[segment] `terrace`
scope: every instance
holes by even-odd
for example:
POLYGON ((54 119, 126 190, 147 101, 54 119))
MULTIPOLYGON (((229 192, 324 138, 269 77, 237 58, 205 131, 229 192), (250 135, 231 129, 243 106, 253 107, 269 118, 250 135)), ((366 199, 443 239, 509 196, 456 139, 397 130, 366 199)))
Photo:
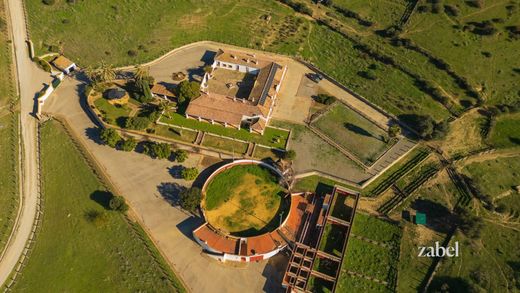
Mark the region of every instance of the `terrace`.
POLYGON ((256 78, 253 74, 217 68, 213 71, 212 76, 208 81, 208 88, 210 92, 230 97, 234 97, 242 99, 247 99, 252 91, 256 78))

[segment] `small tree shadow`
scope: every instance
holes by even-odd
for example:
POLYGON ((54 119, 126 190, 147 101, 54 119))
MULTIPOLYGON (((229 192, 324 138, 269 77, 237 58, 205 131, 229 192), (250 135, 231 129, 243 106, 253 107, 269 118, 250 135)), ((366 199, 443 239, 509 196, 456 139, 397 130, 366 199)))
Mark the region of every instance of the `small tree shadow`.
POLYGON ((419 198, 414 201, 411 206, 413 209, 419 212, 427 214, 427 224, 426 226, 435 231, 442 233, 448 233, 452 228, 457 219, 456 215, 453 214, 448 208, 443 205, 433 201, 426 199, 421 199, 419 198))
POLYGON ((173 177, 177 179, 182 179, 182 170, 185 168, 181 165, 176 165, 168 168, 169 174, 173 177))
POLYGON ((509 138, 508 136, 510 142, 517 145, 520 145, 520 138, 514 137, 509 136, 509 138))
POLYGON ((111 192, 102 190, 98 190, 91 193, 90 198, 99 204, 104 208, 108 210, 110 209, 109 205, 111 198, 112 200, 113 195, 111 192))
POLYGON ((369 137, 373 137, 376 138, 371 133, 360 127, 351 123, 347 123, 349 122, 345 123, 344 122, 344 127, 350 131, 357 133, 357 134, 369 137))
POLYGON ((181 205, 180 204, 179 199, 179 193, 187 188, 179 184, 170 182, 164 182, 157 186, 157 188, 162 197, 168 202, 172 205, 177 206, 181 205))
POLYGON ((100 134, 100 129, 96 127, 90 127, 85 129, 85 135, 91 140, 100 145, 101 145, 105 144, 101 141, 100 134))

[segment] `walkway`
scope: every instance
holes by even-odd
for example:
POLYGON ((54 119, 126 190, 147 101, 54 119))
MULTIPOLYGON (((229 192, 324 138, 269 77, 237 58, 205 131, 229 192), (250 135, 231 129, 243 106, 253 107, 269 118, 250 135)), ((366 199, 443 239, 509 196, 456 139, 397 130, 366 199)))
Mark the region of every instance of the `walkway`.
POLYGON ((49 82, 50 78, 48 74, 38 69, 32 62, 28 55, 27 47, 25 42, 26 30, 23 5, 21 0, 9 0, 5 2, 9 5, 7 10, 10 16, 10 28, 12 33, 15 58, 16 73, 18 78, 18 84, 21 100, 21 134, 23 155, 21 157, 23 169, 20 177, 21 181, 21 209, 17 217, 14 233, 7 244, 5 252, 0 260, 0 284, 4 284, 15 267, 18 261, 24 252, 26 244, 31 234, 35 217, 37 211, 38 189, 38 181, 37 146, 36 142, 37 134, 36 120, 31 114, 33 111, 35 94, 42 86, 42 82, 49 82))

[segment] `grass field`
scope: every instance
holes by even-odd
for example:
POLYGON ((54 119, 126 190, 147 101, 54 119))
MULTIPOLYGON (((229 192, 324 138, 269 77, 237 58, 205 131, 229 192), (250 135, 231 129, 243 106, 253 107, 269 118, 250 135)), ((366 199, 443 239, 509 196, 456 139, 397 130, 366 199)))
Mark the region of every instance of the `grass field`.
POLYGON ((206 134, 202 143, 203 146, 219 149, 234 153, 235 155, 239 156, 246 153, 249 144, 241 142, 219 137, 206 134))
POLYGON ((520 185, 520 156, 513 157, 499 158, 482 162, 476 162, 468 165, 462 170, 465 174, 469 175, 481 191, 493 198, 512 191, 513 186, 520 185))
POLYGON ((362 213, 357 213, 353 224, 351 234, 356 235, 368 238, 378 242, 390 245, 398 245, 402 233, 401 228, 397 225, 362 213))
POLYGON ((3 249, 12 230, 18 207, 19 201, 18 178, 17 174, 18 170, 18 142, 17 138, 18 132, 18 114, 8 114, 0 118, 0 168, 2 171, 2 176, 0 176, 0 251, 3 249))
POLYGON ((196 132, 184 129, 177 128, 165 126, 163 125, 157 125, 153 128, 155 129, 155 134, 161 136, 190 143, 192 143, 195 141, 197 134, 196 132))
POLYGON ((459 242, 462 247, 471 247, 471 249, 461 250, 460 257, 446 258, 443 262, 430 287, 432 291, 439 290, 443 283, 447 283, 450 289, 456 292, 482 291, 485 292, 517 292, 520 279, 520 256, 518 253, 518 244, 520 241, 520 234, 509 226, 504 226, 494 221, 485 221, 485 225, 481 231, 481 239, 474 241, 467 238, 461 233, 457 233, 453 240, 459 242))
POLYGON ((512 147, 516 147, 520 146, 520 113, 512 114, 498 117, 496 123, 489 136, 489 142, 495 147, 499 148, 512 147))
MULTIPOLYGON (((210 40, 302 57, 313 63, 343 83, 396 115, 413 113, 433 115, 438 121, 450 115, 441 105, 419 89, 412 78, 399 70, 370 58, 355 48, 355 44, 337 33, 308 19, 296 15, 290 8, 272 0, 259 2, 250 0, 242 1, 235 0, 194 2, 178 1, 173 5, 167 1, 156 1, 152 3, 140 0, 115 4, 106 1, 66 3, 62 0, 51 6, 44 5, 38 0, 28 0, 27 4, 32 37, 35 41, 37 52, 42 53, 50 49, 54 51, 61 49, 81 66, 96 65, 102 60, 115 65, 129 65, 151 60, 171 49, 195 41, 210 40), (360 76, 359 72, 374 66, 378 69, 373 71, 377 78, 377 82, 360 76), (92 14, 101 16, 95 23, 91 19, 92 14), (270 21, 265 21, 266 14, 271 17, 270 21), (129 18, 133 19, 133 23, 127 23, 129 18), (237 36, 236 31, 243 32, 237 36), (108 30, 115 27, 119 29, 108 30)), ((373 5, 368 16, 383 24, 390 23, 396 18, 403 4, 399 1, 396 5, 385 2, 385 6, 373 5)), ((419 70, 425 66, 420 66, 422 59, 415 63, 414 69, 419 70)), ((358 8, 367 7, 358 1, 354 5, 358 8)), ((435 70, 424 70, 431 73, 435 70)))
POLYGON ((5 4, 3 1, 0 5, 0 69, 2 70, 2 74, 0 74, 0 115, 3 113, 2 108, 8 104, 10 99, 14 98, 15 92, 14 84, 12 82, 12 76, 11 63, 12 65, 11 54, 12 54, 10 41, 8 38, 7 25, 5 11, 5 4))
POLYGON ((346 235, 348 229, 345 227, 330 223, 327 223, 324 227, 324 229, 321 240, 319 250, 323 251, 332 255, 339 257, 341 257, 343 253, 343 246, 346 235))
POLYGON ((216 124, 212 124, 205 122, 200 122, 194 119, 189 119, 177 113, 170 113, 169 117, 161 116, 160 121, 169 124, 212 133, 214 134, 247 141, 255 142, 266 146, 284 149, 286 145, 289 134, 289 132, 282 130, 269 127, 266 128, 263 135, 252 133, 245 129, 241 129, 239 130, 216 124))
POLYGON ((213 226, 217 228, 239 236, 250 236, 271 230, 279 225, 279 221, 278 214, 285 211, 287 204, 283 197, 285 193, 283 189, 278 183, 278 178, 267 169, 258 165, 239 165, 223 171, 214 177, 208 185, 202 206, 205 210, 205 215, 208 222, 213 226))
POLYGON ((369 163, 374 162, 390 145, 386 142, 388 139, 386 132, 370 121, 353 110, 342 104, 336 104, 323 115, 313 122, 314 126, 316 127, 327 136, 363 161, 369 163))
POLYGON ((42 128, 42 175, 45 204, 42 227, 26 267, 17 280, 14 291, 39 292, 80 292, 84 290, 102 292, 130 292, 143 291, 166 292, 185 292, 183 287, 138 224, 132 223, 119 213, 107 211, 101 204, 92 199, 104 194, 104 188, 83 159, 61 126, 55 122, 48 122, 42 128), (97 220, 90 222, 87 216, 95 213, 101 213, 97 220))

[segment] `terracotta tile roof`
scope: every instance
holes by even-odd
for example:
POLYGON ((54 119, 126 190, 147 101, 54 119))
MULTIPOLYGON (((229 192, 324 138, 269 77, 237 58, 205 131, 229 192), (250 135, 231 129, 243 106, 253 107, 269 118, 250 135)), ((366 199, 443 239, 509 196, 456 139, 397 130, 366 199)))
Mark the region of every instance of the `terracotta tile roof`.
POLYGON ((248 255, 262 254, 270 252, 276 249, 277 249, 278 246, 270 235, 270 233, 269 233, 258 236, 252 237, 247 238, 247 255, 250 256, 248 255))
POLYGON ((51 62, 59 69, 62 70, 68 69, 67 68, 74 64, 72 61, 65 57, 61 55, 60 55, 51 62))
POLYGON ((194 231, 195 236, 201 240, 207 243, 208 246, 215 250, 219 251, 223 253, 233 254, 237 254, 237 247, 239 240, 235 238, 232 238, 221 235, 218 234, 209 227, 206 223, 194 231))
POLYGON ((216 94, 207 94, 203 93, 201 96, 190 102, 186 112, 188 115, 221 122, 225 122, 234 125, 240 125, 242 120, 243 116, 254 116, 262 114, 258 108, 248 103, 244 103, 237 99, 237 101, 225 96, 216 94))
POLYGON ((170 97, 174 97, 176 96, 173 91, 173 90, 164 85, 160 83, 156 83, 151 89, 151 91, 152 93, 164 96, 170 97))
POLYGON ((260 69, 254 85, 250 95, 249 100, 257 104, 262 105, 266 105, 266 99, 269 95, 273 96, 276 92, 270 90, 274 89, 273 83, 275 83, 275 77, 277 72, 283 68, 276 63, 271 63, 266 66, 260 69))

